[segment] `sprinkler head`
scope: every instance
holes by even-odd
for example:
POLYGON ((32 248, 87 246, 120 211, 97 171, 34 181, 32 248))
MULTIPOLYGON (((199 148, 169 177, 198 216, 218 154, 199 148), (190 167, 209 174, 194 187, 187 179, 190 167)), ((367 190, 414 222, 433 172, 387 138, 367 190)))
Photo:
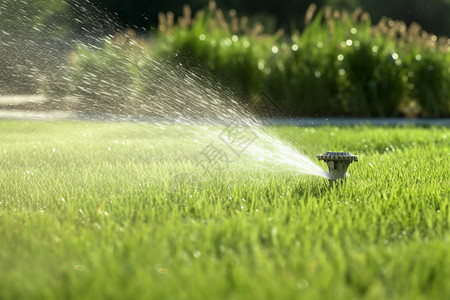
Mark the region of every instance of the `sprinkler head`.
POLYGON ((348 152, 326 152, 328 153, 316 155, 319 161, 323 160, 327 165, 329 169, 330 174, 330 178, 329 180, 331 185, 336 182, 343 182, 346 178, 346 172, 349 165, 351 163, 354 161, 357 162, 359 157, 348 152))

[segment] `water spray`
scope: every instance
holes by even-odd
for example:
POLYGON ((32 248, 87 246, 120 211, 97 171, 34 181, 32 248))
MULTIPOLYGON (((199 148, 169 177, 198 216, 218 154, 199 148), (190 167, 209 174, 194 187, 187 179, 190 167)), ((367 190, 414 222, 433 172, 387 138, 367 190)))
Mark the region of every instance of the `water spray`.
POLYGON ((327 152, 324 154, 320 154, 316 156, 319 161, 323 160, 327 164, 330 174, 329 182, 331 187, 334 183, 342 182, 346 179, 348 166, 354 161, 357 162, 359 157, 348 152, 327 152))

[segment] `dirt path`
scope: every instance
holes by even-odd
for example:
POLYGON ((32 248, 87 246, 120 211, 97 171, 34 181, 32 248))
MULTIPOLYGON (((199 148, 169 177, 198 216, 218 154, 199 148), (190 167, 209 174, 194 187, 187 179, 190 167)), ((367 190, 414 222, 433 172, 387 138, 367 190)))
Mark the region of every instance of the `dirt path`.
POLYGON ((30 103, 42 103, 47 101, 48 100, 44 97, 46 96, 35 94, 37 95, 0 95, 0 105, 16 105, 30 103))
MULTIPOLYGON (((303 126, 323 126, 327 125, 334 126, 347 126, 364 125, 387 126, 403 126, 407 125, 430 126, 443 126, 450 127, 450 118, 432 119, 427 119, 387 118, 265 118, 261 120, 263 124, 274 125, 303 126)), ((99 114, 100 115, 88 115, 78 114, 74 111, 41 111, 10 109, 0 109, 0 119, 42 120, 68 120, 89 119, 109 121, 132 120, 146 122, 150 122, 161 121, 161 119, 147 118, 122 117, 122 118, 99 114)), ((46 102, 48 100, 42 95, 0 95, 0 106, 17 106, 29 104, 46 102)))

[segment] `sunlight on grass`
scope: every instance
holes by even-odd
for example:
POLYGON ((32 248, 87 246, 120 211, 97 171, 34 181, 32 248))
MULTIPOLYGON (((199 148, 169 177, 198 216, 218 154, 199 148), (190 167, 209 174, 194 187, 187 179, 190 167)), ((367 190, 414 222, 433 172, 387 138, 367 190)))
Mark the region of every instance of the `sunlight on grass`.
POLYGON ((0 298, 43 298, 54 299, 111 297, 116 298, 238 298, 356 298, 439 298, 450 293, 447 279, 450 274, 449 237, 449 194, 450 132, 448 128, 321 127, 317 128, 280 127, 273 128, 283 139, 313 159, 316 154, 328 151, 348 151, 359 155, 359 162, 349 166, 350 176, 344 186, 329 190, 326 179, 275 169, 271 170, 256 168, 246 162, 234 165, 216 176, 201 176, 189 155, 199 150, 197 145, 185 143, 183 137, 171 128, 162 129, 154 125, 125 123, 0 121, 0 164, 0 298))

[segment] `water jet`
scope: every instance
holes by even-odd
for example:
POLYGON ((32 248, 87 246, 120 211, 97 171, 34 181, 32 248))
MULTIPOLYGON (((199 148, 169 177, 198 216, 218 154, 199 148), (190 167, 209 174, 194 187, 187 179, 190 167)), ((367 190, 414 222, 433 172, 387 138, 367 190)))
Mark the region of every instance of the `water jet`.
POLYGON ((357 162, 359 157, 348 152, 327 152, 324 154, 320 154, 316 156, 319 161, 323 160, 327 165, 330 173, 329 181, 331 187, 335 183, 342 182, 346 179, 348 166, 354 161, 357 162))
MULTIPOLYGON (((0 66, 7 65, 0 69, 0 95, 4 93, 2 89, 2 78, 10 73, 5 70, 18 70, 9 77, 7 86, 20 87, 18 93, 34 94, 42 88, 44 109, 52 110, 57 106, 70 113, 70 118, 77 120, 93 119, 107 123, 120 122, 126 129, 128 122, 148 122, 146 136, 160 136, 153 144, 166 144, 171 151, 170 159, 178 162, 178 153, 182 153, 184 167, 189 167, 187 176, 175 176, 173 185, 178 188, 180 180, 187 180, 188 185, 193 185, 191 172, 198 172, 197 177, 201 178, 204 171, 219 177, 223 169, 254 165, 269 170, 291 171, 297 174, 307 174, 329 178, 328 173, 296 149, 281 139, 243 104, 234 88, 220 83, 220 79, 207 71, 203 66, 178 52, 171 55, 158 55, 142 46, 150 42, 142 38, 133 40, 133 33, 113 34, 121 28, 108 15, 87 0, 66 1, 70 11, 77 14, 81 11, 86 12, 77 24, 84 31, 63 34, 72 27, 67 24, 51 21, 40 29, 27 20, 37 20, 31 0, 16 1, 12 0, 0 0, 0 39, 3 44, 0 48, 0 66), (154 133, 165 129, 165 133, 154 133)), ((124 140, 125 134, 117 135, 117 140, 124 140)))

